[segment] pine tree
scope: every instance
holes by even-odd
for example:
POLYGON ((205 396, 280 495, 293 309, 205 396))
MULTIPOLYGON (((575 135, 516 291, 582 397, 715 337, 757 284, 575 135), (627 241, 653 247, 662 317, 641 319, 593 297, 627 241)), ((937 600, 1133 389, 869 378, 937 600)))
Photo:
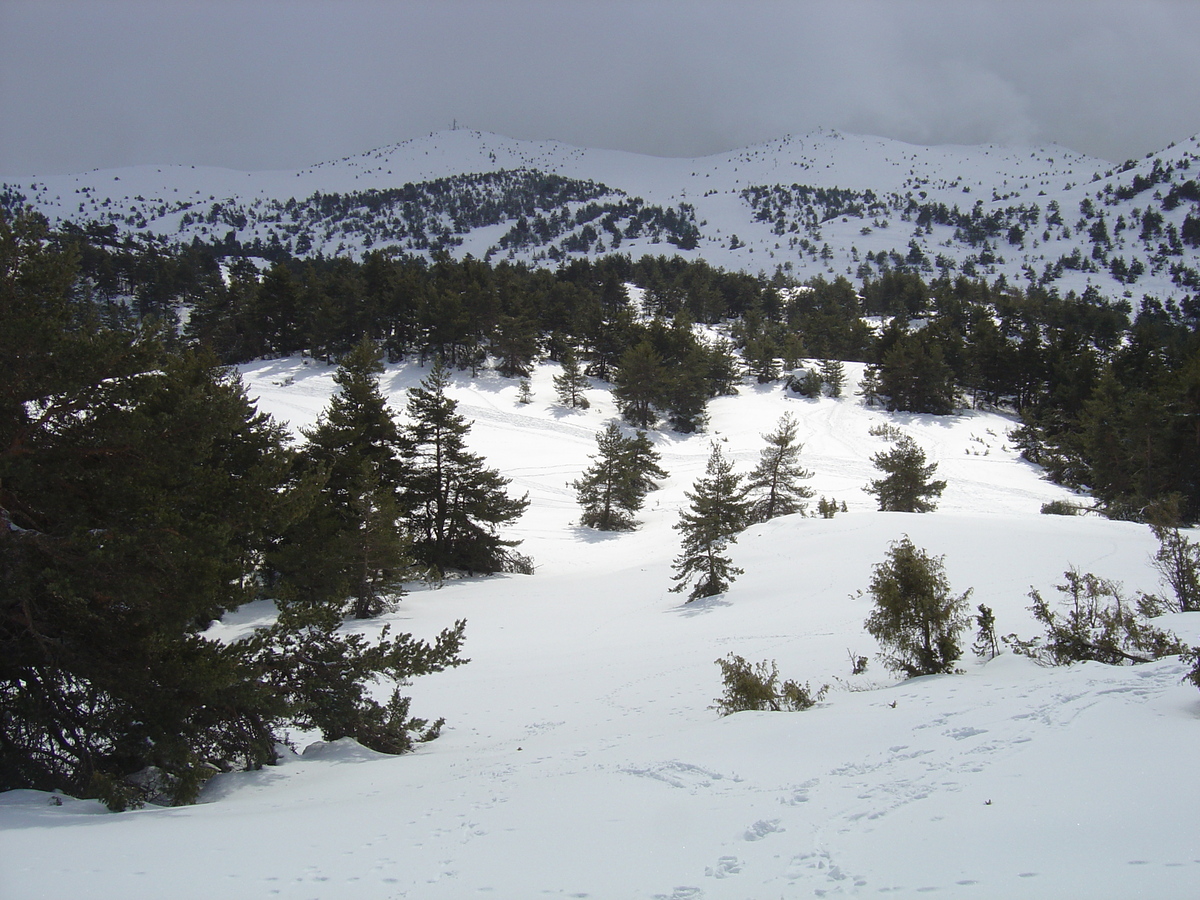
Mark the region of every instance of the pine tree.
POLYGON ((653 427, 659 417, 655 408, 661 401, 664 385, 664 370, 661 358, 648 341, 643 341, 622 355, 614 380, 613 398, 626 421, 642 429, 653 427))
POLYGON ((466 450, 465 439, 471 427, 457 410, 457 403, 445 393, 451 381, 444 366, 438 363, 418 387, 409 389, 407 410, 410 421, 402 457, 408 466, 402 505, 408 512, 416 559, 440 574, 452 569, 489 574, 510 568, 517 560, 510 550, 517 542, 503 540, 498 533, 499 527, 520 517, 529 503, 527 497, 512 499, 504 491, 511 481, 485 465, 483 458, 466 450))
POLYGON ((882 399, 882 390, 879 366, 869 364, 864 367, 864 373, 860 383, 858 394, 862 396, 864 404, 871 408, 882 399))
POLYGON ((812 488, 797 483, 802 479, 812 478, 812 473, 799 465, 798 460, 802 445, 796 442, 797 423, 789 412, 779 420, 775 431, 762 436, 768 445, 762 450, 759 465, 750 473, 747 489, 752 500, 751 521, 764 522, 776 517, 805 512, 805 500, 813 496, 812 488))
POLYGON ((875 606, 865 623, 866 630, 878 640, 884 651, 881 656, 887 667, 911 677, 950 672, 961 655, 957 637, 967 624, 966 608, 971 589, 957 597, 950 594, 941 557, 931 557, 905 537, 890 546, 887 560, 874 566, 869 592, 875 599, 875 606))
POLYGON ((655 485, 654 478, 665 475, 657 464, 659 457, 646 440, 644 432, 638 432, 638 438, 625 438, 616 423, 611 423, 597 437, 598 453, 592 456, 594 463, 573 485, 577 492, 579 504, 583 509, 581 524, 600 530, 632 530, 637 525, 634 515, 642 507, 646 493, 655 485))
POLYGON ((732 462, 724 458, 718 445, 714 442, 704 475, 685 496, 691 504, 689 509, 681 511, 679 520, 674 527, 683 534, 681 553, 673 562, 675 586, 670 590, 680 592, 692 585, 688 601, 722 594, 743 570, 734 566, 726 554, 729 545, 736 542, 736 536, 749 522, 749 505, 739 476, 733 472, 732 462))
POLYGON ((832 359, 824 359, 820 365, 820 374, 825 386, 829 389, 830 398, 841 398, 845 380, 844 367, 841 361, 832 359))
POLYGON ((561 361, 562 373, 553 377, 553 382, 560 401, 571 408, 588 409, 590 404, 584 392, 590 388, 590 382, 580 369, 576 355, 573 349, 568 346, 563 349, 561 361))
POLYGON ((313 429, 303 431, 307 443, 301 455, 306 469, 325 475, 319 501, 308 517, 298 522, 273 558, 283 574, 285 594, 308 603, 325 603, 340 608, 348 601, 353 616, 363 618, 380 614, 387 606, 386 596, 400 594, 402 582, 413 574, 409 539, 400 520, 398 497, 403 471, 399 456, 401 437, 393 415, 379 389, 378 376, 383 370, 380 351, 374 343, 364 339, 343 360, 333 377, 338 389, 313 429))
POLYGON ((936 463, 926 465, 926 455, 909 436, 901 435, 890 451, 877 453, 872 458, 873 465, 884 473, 885 477, 872 481, 865 489, 868 493, 876 494, 880 511, 911 512, 930 512, 937 508, 934 499, 940 496, 947 484, 944 480, 931 480, 937 468, 936 463))

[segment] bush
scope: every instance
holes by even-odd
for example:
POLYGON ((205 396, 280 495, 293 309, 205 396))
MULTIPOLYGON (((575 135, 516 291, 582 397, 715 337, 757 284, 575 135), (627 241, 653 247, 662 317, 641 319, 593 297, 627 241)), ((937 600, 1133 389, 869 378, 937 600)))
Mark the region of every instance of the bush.
POLYGON ((730 653, 728 658, 715 661, 721 668, 725 690, 723 696, 716 699, 714 708, 723 716, 737 712, 751 710, 800 711, 810 708, 822 699, 828 690, 828 685, 824 685, 814 693, 808 685, 789 680, 780 683, 776 663, 765 661, 751 665, 743 657, 730 653))
POLYGON ((890 547, 887 560, 875 566, 869 591, 875 597, 875 607, 865 623, 867 630, 885 650, 880 656, 886 666, 909 677, 950 672, 962 653, 957 636, 967 626, 966 606, 971 589, 957 597, 950 594, 941 557, 932 557, 914 546, 907 535, 890 547))
POLYGON ((1200 611, 1200 546, 1181 533, 1179 529, 1152 525, 1152 530, 1161 545, 1152 560, 1153 567, 1159 572, 1162 582, 1170 588, 1174 595, 1174 600, 1169 604, 1174 610, 1183 612, 1200 611))
POLYGON ((1047 665, 1068 665, 1075 662, 1094 661, 1111 665, 1123 665, 1150 662, 1163 656, 1182 653, 1187 649, 1175 636, 1150 625, 1141 611, 1122 595, 1118 584, 1090 573, 1081 573, 1073 567, 1064 573, 1065 583, 1054 586, 1064 596, 1065 612, 1054 611, 1037 590, 1032 590, 1029 595, 1033 601, 1030 611, 1045 628, 1045 636, 1024 641, 1011 633, 1003 639, 1017 654, 1028 656, 1047 665))
POLYGON ((1076 516, 1080 511, 1079 507, 1067 501, 1059 500, 1054 500, 1042 504, 1040 512, 1045 515, 1076 516))

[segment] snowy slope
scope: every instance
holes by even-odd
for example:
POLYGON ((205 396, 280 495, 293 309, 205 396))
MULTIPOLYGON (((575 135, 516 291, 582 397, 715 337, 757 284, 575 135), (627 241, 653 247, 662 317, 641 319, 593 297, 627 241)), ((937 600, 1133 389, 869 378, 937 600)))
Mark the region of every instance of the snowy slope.
MULTIPOLYGON (((107 814, 97 804, 20 791, 0 796, 0 896, 7 898, 462 898, 466 897, 755 898, 827 896, 1076 897, 1193 898, 1200 887, 1200 854, 1193 822, 1200 786, 1191 775, 1200 701, 1174 658, 1135 668, 1046 669, 1007 653, 986 664, 967 654, 961 674, 895 682, 874 659, 865 675, 850 676, 847 652, 872 656, 877 648, 862 626, 871 601, 859 595, 890 543, 903 535, 944 558, 952 587, 995 609, 1000 632, 1037 633, 1025 608, 1031 586, 1049 594, 1069 564, 1123 582, 1128 592, 1158 588, 1146 560, 1155 544, 1144 525, 1039 515, 1042 502, 1070 497, 1016 457, 1003 416, 969 411, 953 417, 895 416, 862 407, 856 397, 805 401, 766 385, 713 401, 708 435, 655 435, 669 479, 650 499, 637 532, 603 535, 579 528, 571 482, 587 464, 597 433, 615 412, 598 384, 590 411, 573 413, 555 405, 549 363, 533 375, 534 403, 520 405, 515 383, 489 373, 457 379, 453 394, 474 425, 469 442, 532 500, 515 533, 538 564, 537 574, 459 580, 408 594, 393 613, 360 627, 371 633, 386 623, 425 637, 466 616, 468 665, 413 684, 414 712, 448 718, 444 736, 407 757, 385 758, 349 744, 312 744, 274 768, 214 778, 198 806, 107 814), (847 501, 848 512, 830 519, 787 517, 747 530, 733 549, 745 573, 725 596, 688 605, 669 590, 677 513, 715 438, 746 472, 782 412, 796 415, 815 493, 847 501), (928 452, 949 484, 938 511, 929 515, 879 514, 861 487, 875 474, 868 457, 887 445, 868 431, 884 421, 908 433, 928 452), (721 689, 716 659, 732 652, 753 661, 775 658, 783 676, 833 687, 823 703, 805 713, 742 713, 721 719, 709 708, 721 689)), ((332 388, 330 368, 293 359, 246 365, 246 382, 263 407, 296 427, 313 422, 332 388)), ((382 383, 397 410, 424 372, 412 364, 389 368, 382 383)), ((270 615, 261 605, 240 611, 220 627, 231 636, 270 615)), ((1171 617, 1183 639, 1200 639, 1196 616, 1171 617)))
POLYGON ((169 241, 222 240, 229 234, 244 244, 334 255, 386 248, 427 256, 436 247, 455 254, 554 265, 565 257, 619 252, 631 255, 679 253, 730 269, 771 274, 780 269, 799 278, 846 276, 856 281, 905 264, 931 277, 943 272, 1081 292, 1092 284, 1109 297, 1180 296, 1200 289, 1200 248, 1178 240, 1187 218, 1200 213, 1200 195, 1193 191, 1200 171, 1200 135, 1121 167, 1059 147, 918 146, 887 139, 822 130, 700 159, 659 158, 460 130, 443 132, 293 172, 244 173, 212 168, 146 166, 51 177, 0 186, 9 204, 23 199, 56 221, 96 222, 169 241), (447 213, 409 222, 403 199, 380 196, 414 186, 441 196, 472 196, 471 180, 516 172, 549 174, 597 188, 602 209, 589 219, 585 201, 519 203, 511 187, 497 217, 480 223, 447 213), (623 200, 685 217, 697 230, 694 248, 664 232, 636 228, 623 200), (526 218, 551 219, 556 213, 572 219, 548 236, 526 242, 504 243, 499 239, 526 218), (839 192, 837 201, 805 199, 774 205, 792 188, 839 192), (599 215, 613 212, 612 232, 606 234, 599 215), (1103 214, 1106 237, 1092 233, 1103 214), (1169 199, 1173 189, 1186 190, 1182 201, 1169 199), (335 211, 319 200, 340 198, 335 211), (1134 178, 1141 176, 1147 185, 1134 192, 1134 178), (1144 226, 1147 212, 1162 219, 1144 226))

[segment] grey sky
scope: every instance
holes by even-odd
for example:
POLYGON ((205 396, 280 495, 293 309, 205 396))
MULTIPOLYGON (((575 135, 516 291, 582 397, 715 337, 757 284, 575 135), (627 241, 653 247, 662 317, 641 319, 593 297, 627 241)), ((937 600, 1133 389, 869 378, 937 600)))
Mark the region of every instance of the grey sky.
POLYGON ((139 163, 210 164, 246 169, 291 168, 359 152, 458 124, 520 138, 554 138, 576 144, 671 156, 698 156, 824 126, 924 143, 1053 142, 1119 162, 1200 133, 1199 3, 1192 0, 1040 0, 843 0, 839 2, 482 0, 304 2, 159 0, 0 0, 0 176, 26 176, 139 163))

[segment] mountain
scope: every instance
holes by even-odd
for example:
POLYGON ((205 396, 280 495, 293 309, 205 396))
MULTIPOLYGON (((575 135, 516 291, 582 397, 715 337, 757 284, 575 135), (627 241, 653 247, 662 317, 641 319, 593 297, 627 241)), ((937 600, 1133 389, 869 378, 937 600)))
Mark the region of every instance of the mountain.
POLYGON ((214 241, 241 253, 358 256, 370 250, 517 260, 548 267, 578 256, 663 254, 705 259, 729 270, 808 277, 845 275, 858 282, 891 270, 1005 279, 1014 284, 1082 294, 1090 287, 1108 297, 1179 297, 1200 289, 1200 136, 1119 166, 1059 147, 915 146, 892 140, 821 130, 697 160, 660 158, 454 129, 297 171, 247 173, 200 167, 148 165, 0 184, 0 206, 32 205, 52 220, 167 242, 214 241))
MULTIPOLYGON (((347 626, 372 638, 385 626, 424 638, 465 617, 467 666, 418 679, 411 687, 415 714, 447 717, 444 735, 405 757, 383 757, 349 741, 327 744, 298 733, 280 765, 214 776, 195 806, 107 814, 100 803, 26 790, 0 795, 0 896, 7 898, 355 898, 574 897, 697 900, 793 897, 1191 897, 1200 878, 1192 822, 1200 791, 1192 772, 1199 700, 1176 656, 1137 666, 1042 667, 1007 650, 990 661, 965 651, 958 673, 899 681, 882 668, 864 624, 872 568, 903 535, 944 561, 952 590, 994 609, 1000 634, 1040 635, 1028 609, 1032 587, 1056 605, 1067 566, 1123 582, 1126 596, 1161 589, 1147 559, 1157 545, 1146 526, 1089 516, 1041 516, 1041 503, 1073 497, 1017 456, 1007 415, 975 410, 948 417, 885 413, 853 395, 864 367, 848 362, 845 397, 803 400, 776 385, 741 384, 740 394, 713 399, 709 434, 652 436, 669 476, 651 496, 633 533, 599 533, 580 527, 572 488, 615 410, 610 392, 594 381, 587 411, 570 411, 553 402, 557 364, 543 363, 532 375, 533 403, 521 403, 517 382, 487 371, 457 374, 450 393, 473 424, 470 446, 504 471, 532 503, 512 533, 538 564, 536 575, 457 579, 411 591, 389 615, 347 626), (784 411, 794 414, 814 493, 848 503, 833 519, 787 516, 748 529, 730 551, 745 572, 725 595, 689 604, 668 590, 679 537, 673 526, 715 438, 741 473, 756 464, 763 439, 784 411), (864 490, 888 426, 914 438, 949 483, 938 510, 929 514, 880 513, 864 490), (782 677, 833 689, 806 713, 744 712, 722 718, 711 708, 722 687, 717 661, 733 652, 752 662, 776 660, 782 677), (866 673, 850 674, 853 654, 869 658, 866 673)), ((312 424, 333 390, 332 367, 296 356, 241 366, 250 396, 294 430, 312 424)), ((380 383, 396 409, 427 371, 411 361, 388 367, 380 383)), ((218 633, 234 637, 271 620, 273 607, 257 602, 225 617, 218 633)), ((1193 644, 1200 636, 1199 613, 1157 619, 1193 644)))

